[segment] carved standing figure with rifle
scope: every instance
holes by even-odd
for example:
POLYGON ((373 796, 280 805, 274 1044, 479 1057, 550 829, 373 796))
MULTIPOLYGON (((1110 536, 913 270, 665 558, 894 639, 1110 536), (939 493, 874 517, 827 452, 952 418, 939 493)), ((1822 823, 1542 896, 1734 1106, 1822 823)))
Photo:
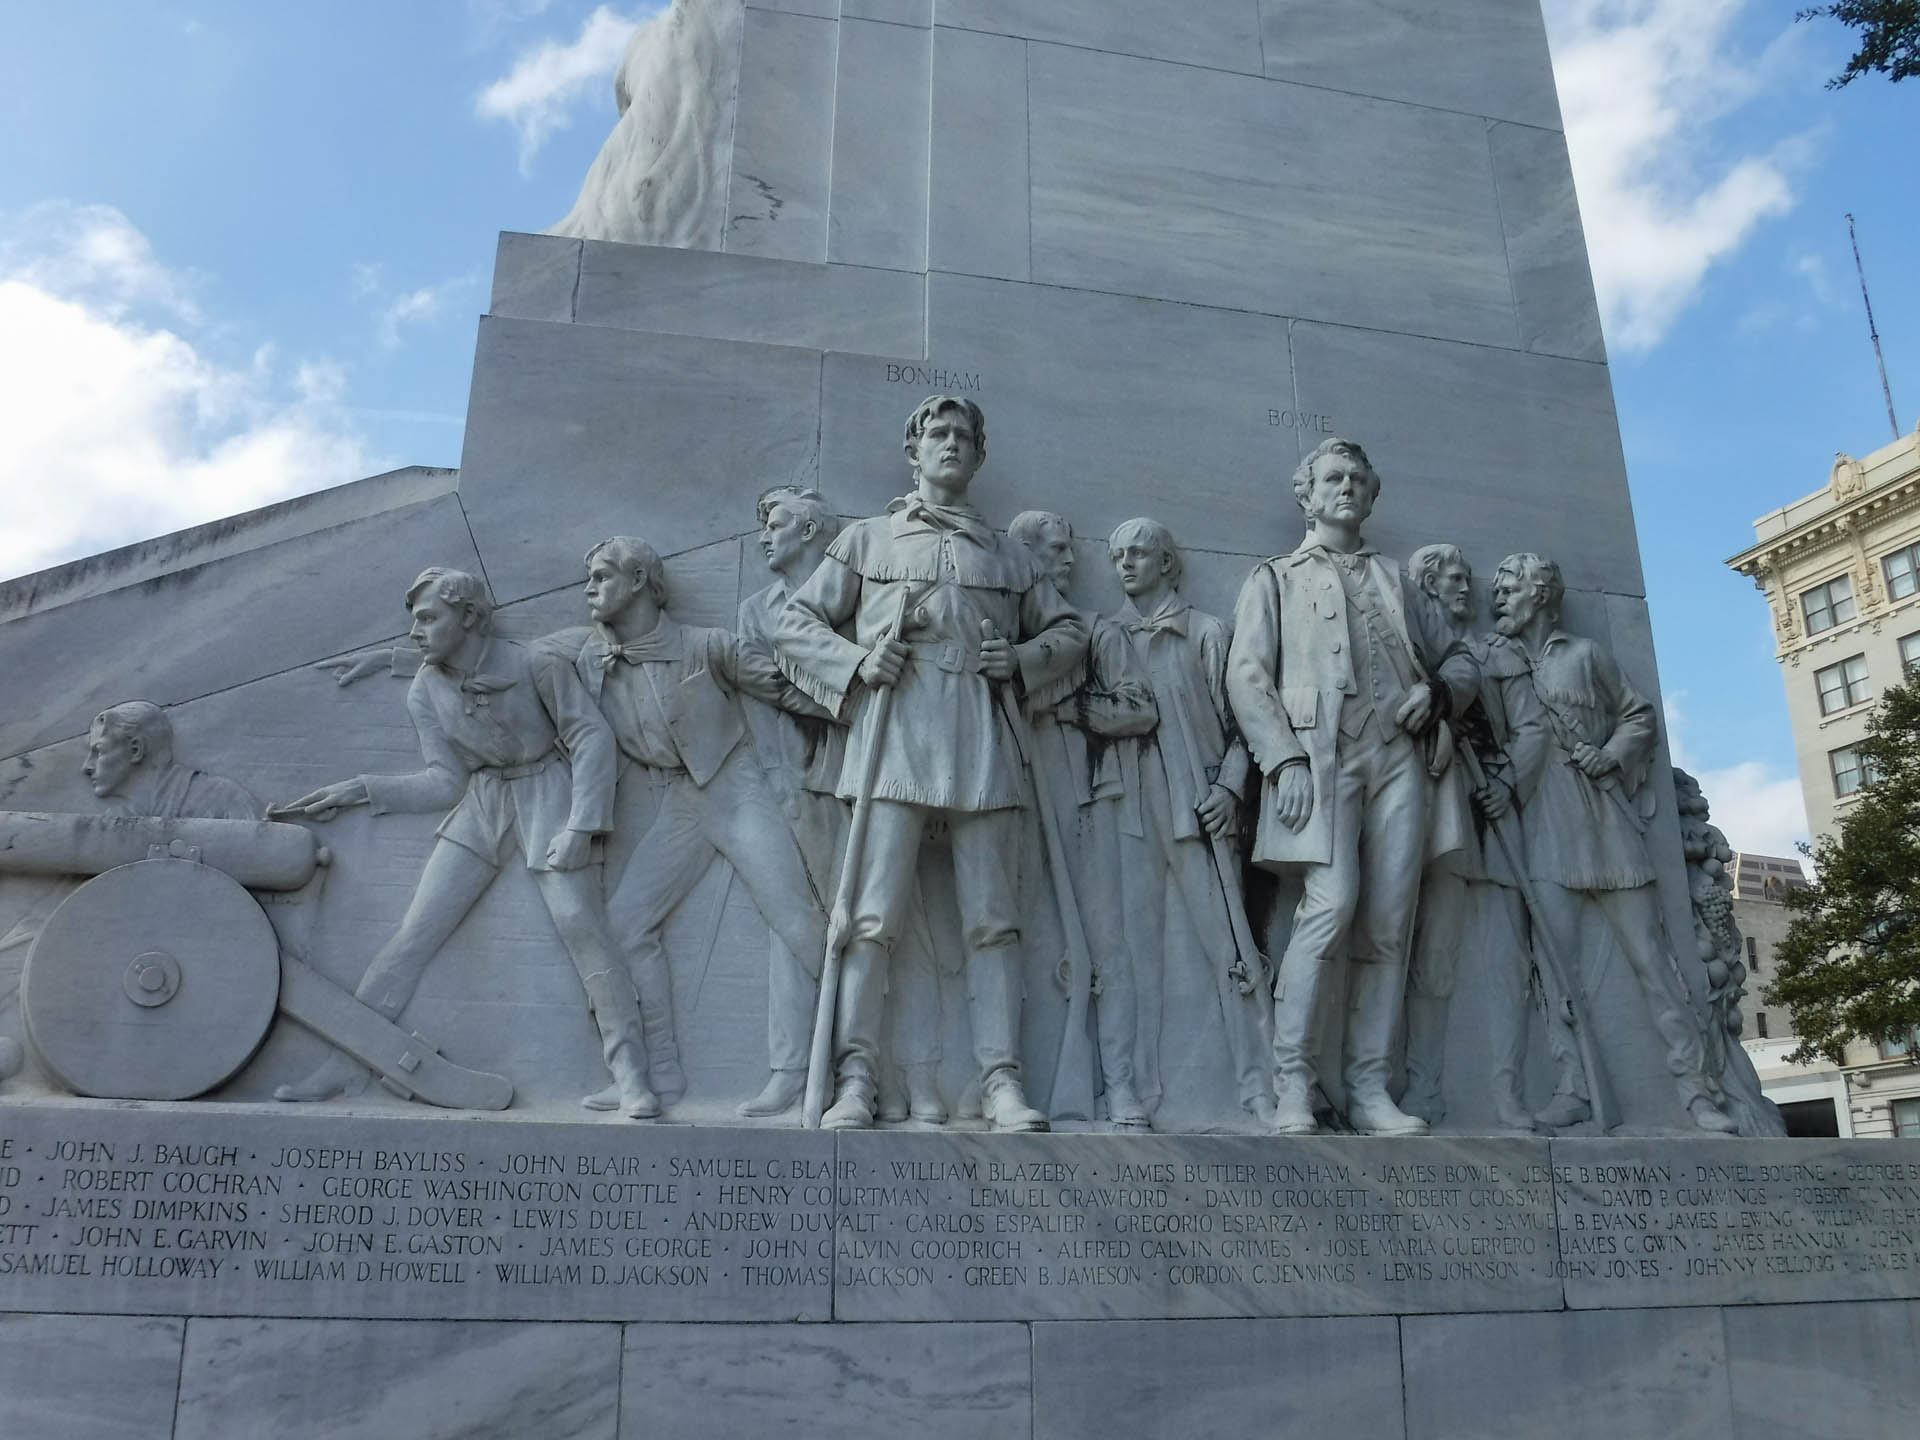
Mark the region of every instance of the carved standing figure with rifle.
POLYGON ((967 960, 969 1011, 985 1116, 996 1130, 1045 1130, 1048 1118, 1026 1102, 1017 1041, 1022 1000, 1016 865, 1023 808, 1031 803, 1017 741, 996 691, 1014 685, 1035 702, 1066 692, 1087 645, 1087 627, 1048 581, 1026 547, 996 534, 966 496, 986 452, 984 416, 969 400, 937 395, 921 403, 906 422, 905 449, 914 471, 915 488, 878 516, 849 524, 776 620, 774 637, 782 669, 823 708, 850 721, 841 793, 856 804, 821 987, 822 1018, 831 1020, 835 1099, 820 1122, 832 1128, 867 1128, 875 1120, 880 1032, 891 958, 907 916, 921 842, 930 819, 947 821, 967 960))

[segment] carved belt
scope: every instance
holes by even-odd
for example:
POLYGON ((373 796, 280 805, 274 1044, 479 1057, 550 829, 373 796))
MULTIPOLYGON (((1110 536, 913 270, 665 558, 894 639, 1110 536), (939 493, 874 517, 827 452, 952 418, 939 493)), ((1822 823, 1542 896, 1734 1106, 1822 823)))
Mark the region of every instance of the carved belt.
POLYGON ((917 662, 929 664, 948 673, 961 674, 979 673, 981 669, 981 658, 978 651, 957 643, 907 642, 907 647, 917 662))
POLYGON ((543 771, 555 757, 551 753, 531 762, 513 765, 482 767, 480 773, 492 774, 505 782, 534 775, 543 771))

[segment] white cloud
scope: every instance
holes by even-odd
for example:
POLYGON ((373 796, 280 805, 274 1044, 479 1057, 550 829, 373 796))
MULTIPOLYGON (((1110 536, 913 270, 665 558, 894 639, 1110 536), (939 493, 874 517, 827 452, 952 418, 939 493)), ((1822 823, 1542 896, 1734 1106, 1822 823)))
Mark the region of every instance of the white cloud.
POLYGON ((1781 37, 1759 57, 1742 53, 1732 34, 1751 0, 1548 0, 1546 11, 1566 132, 1606 332, 1613 347, 1626 352, 1650 350, 1696 297, 1712 264, 1737 250, 1764 220, 1788 212, 1795 202, 1793 179, 1810 138, 1799 134, 1757 146, 1743 134, 1738 155, 1724 155, 1716 125, 1779 82, 1793 45, 1790 18, 1783 15, 1781 37))
POLYGON ((1783 773, 1762 762, 1742 759, 1718 766, 1693 754, 1686 740, 1687 721, 1681 706, 1686 692, 1671 692, 1664 698, 1668 737, 1674 764, 1689 771, 1698 781, 1711 808, 1711 818, 1735 849, 1782 857, 1798 856, 1797 846, 1810 837, 1798 773, 1783 773))
POLYGON ((530 173, 534 157, 553 133, 571 126, 574 108, 598 86, 610 80, 640 20, 628 18, 602 4, 589 15, 572 41, 545 40, 518 56, 507 74, 486 87, 475 100, 476 114, 483 118, 505 120, 514 126, 519 136, 519 165, 523 174, 530 173))
POLYGON ((404 342, 403 327, 426 324, 442 317, 463 296, 479 286, 479 276, 471 274, 453 277, 437 283, 410 289, 394 290, 387 285, 384 266, 378 263, 358 262, 350 269, 349 292, 354 298, 371 302, 376 339, 383 349, 396 349, 404 342))
POLYGON ((347 377, 338 365, 316 359, 285 365, 270 345, 262 345, 243 363, 222 362, 191 336, 203 322, 192 279, 161 264, 144 236, 112 207, 52 203, 0 220, 0 575, 13 575, 358 477, 379 468, 343 405, 347 377))

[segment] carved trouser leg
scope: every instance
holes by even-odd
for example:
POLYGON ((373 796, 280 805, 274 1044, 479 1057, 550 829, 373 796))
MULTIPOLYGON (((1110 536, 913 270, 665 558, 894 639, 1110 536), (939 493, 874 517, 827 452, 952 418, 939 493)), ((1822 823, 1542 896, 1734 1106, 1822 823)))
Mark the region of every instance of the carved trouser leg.
POLYGON ((537 886, 580 978, 601 1037, 603 1059, 611 1071, 637 1064, 642 1073, 647 1065, 642 1020, 634 988, 609 927, 601 898, 602 881, 597 866, 578 870, 533 872, 537 886), (624 1047, 629 1053, 624 1063, 618 1054, 624 1047))
POLYGON ((1461 947, 1466 941, 1474 897, 1464 876, 1440 863, 1427 868, 1419 900, 1416 932, 1407 985, 1406 1091, 1400 1102, 1402 1109, 1433 1122, 1443 1114, 1442 1077, 1447 1021, 1461 947))

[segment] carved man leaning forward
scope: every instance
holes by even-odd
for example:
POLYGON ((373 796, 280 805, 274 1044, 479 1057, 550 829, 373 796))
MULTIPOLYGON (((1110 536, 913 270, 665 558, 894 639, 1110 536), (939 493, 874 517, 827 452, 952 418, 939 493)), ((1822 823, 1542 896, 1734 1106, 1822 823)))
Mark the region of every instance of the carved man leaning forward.
POLYGON ((83 771, 95 796, 130 814, 163 818, 262 819, 263 809, 256 797, 237 782, 178 763, 174 758, 174 738, 171 724, 161 707, 146 701, 129 701, 109 707, 96 716, 90 728, 88 752, 83 771))
POLYGON ((938 395, 923 402, 907 421, 905 445, 916 487, 878 516, 849 525, 776 621, 775 639, 783 669, 825 709, 851 717, 841 795, 853 800, 869 754, 877 748, 870 828, 854 879, 850 940, 845 953, 835 1032, 836 1098, 823 1123, 839 1129, 873 1124, 881 1021, 890 959, 906 917, 920 844, 929 819, 944 818, 949 825, 967 961, 971 1026, 986 1118, 999 1130, 1044 1130, 1047 1118, 1025 1101, 1017 1043, 1022 998, 1016 864, 1026 792, 1016 743, 996 690, 1009 684, 1036 698, 1067 688, 1087 645, 1087 627, 1045 578, 1025 545, 996 535, 966 496, 986 452, 984 416, 970 401, 938 395), (890 709, 874 703, 889 686, 897 693, 890 709))
POLYGON ((1420 1134, 1429 1127, 1396 1107, 1387 1090, 1390 1056, 1401 1018, 1413 921, 1424 858, 1449 846, 1428 836, 1428 773, 1419 735, 1476 695, 1480 668, 1465 650, 1447 651, 1425 636, 1424 610, 1409 603, 1401 568, 1367 546, 1360 532, 1378 497, 1380 481, 1360 446, 1332 438, 1319 445, 1294 472, 1294 493, 1308 521, 1308 535, 1293 552, 1261 563, 1242 588, 1229 656, 1228 688, 1236 718, 1265 779, 1253 859, 1276 872, 1297 871, 1303 886, 1276 984, 1273 1039, 1278 1133, 1313 1133, 1316 1060, 1310 1046, 1316 1009, 1344 954, 1351 967, 1343 1034, 1348 1119, 1363 1134, 1420 1134))
MULTIPOLYGON (((406 775, 366 775, 324 786, 281 809, 325 821, 346 806, 369 805, 375 813, 449 810, 398 931, 376 957, 354 991, 358 997, 391 1020, 406 1008, 425 969, 516 849, 520 851, 583 983, 623 1114, 636 1119, 659 1115, 660 1103, 648 1087, 639 1009, 606 919, 591 841, 611 826, 616 763, 613 734, 567 660, 552 652, 530 651, 491 634, 492 607, 480 580, 464 572, 431 567, 406 592, 413 639, 425 659, 409 690, 408 706, 427 766, 406 775)), ((363 1084, 367 1072, 337 1051, 308 1079, 276 1090, 278 1099, 302 1101, 329 1099, 363 1084)))

